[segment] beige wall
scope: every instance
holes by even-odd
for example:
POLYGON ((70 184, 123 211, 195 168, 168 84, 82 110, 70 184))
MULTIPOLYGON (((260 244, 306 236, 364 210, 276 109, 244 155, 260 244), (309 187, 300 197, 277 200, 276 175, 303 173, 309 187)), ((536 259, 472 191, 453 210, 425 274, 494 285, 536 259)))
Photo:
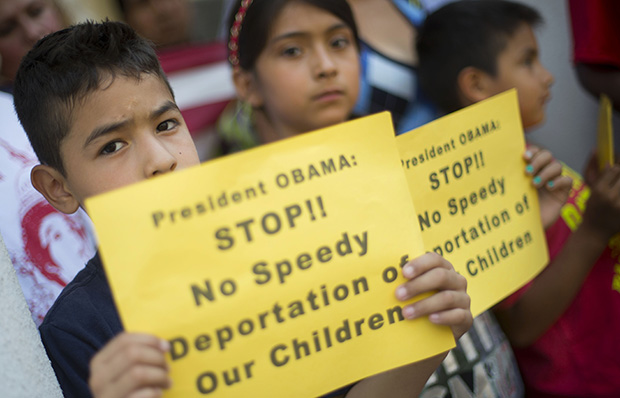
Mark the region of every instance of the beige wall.
POLYGON ((116 2, 109 0, 55 0, 59 3, 69 19, 73 23, 83 21, 87 19, 98 20, 108 17, 111 19, 118 19, 118 14, 116 6, 116 2))
POLYGON ((62 394, 48 358, 46 354, 17 279, 16 274, 1 236, 0 237, 0 397, 7 398, 37 397, 56 398, 62 398, 62 394))
MULTIPOLYGON (((56 0, 62 7, 70 23, 75 23, 89 19, 97 21, 107 17, 113 20, 117 20, 120 18, 116 0, 56 0)), ((190 0, 195 6, 194 20, 192 29, 195 39, 199 41, 211 41, 216 38, 219 27, 219 23, 223 13, 222 6, 225 0, 190 0)))

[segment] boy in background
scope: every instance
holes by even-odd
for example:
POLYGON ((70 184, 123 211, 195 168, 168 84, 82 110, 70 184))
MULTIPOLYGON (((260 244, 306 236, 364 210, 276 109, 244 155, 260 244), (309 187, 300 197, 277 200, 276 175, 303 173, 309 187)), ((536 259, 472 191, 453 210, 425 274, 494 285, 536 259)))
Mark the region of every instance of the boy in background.
MULTIPOLYGON (((527 285, 495 308, 496 316, 513 346, 525 384, 527 397, 611 397, 620 395, 620 362, 617 357, 620 347, 620 316, 620 292, 618 256, 620 241, 611 238, 620 231, 620 166, 616 165, 601 172, 592 187, 586 186, 579 175, 564 166, 564 173, 574 179, 567 203, 560 208, 563 198, 552 190, 540 197, 541 203, 556 200, 559 218, 553 223, 554 215, 542 214, 547 236, 551 261, 544 271, 527 285)), ((419 35, 417 46, 420 60, 419 72, 424 91, 444 112, 451 112, 485 99, 511 88, 517 88, 523 128, 528 129, 541 123, 545 116, 545 108, 553 78, 540 62, 537 43, 533 28, 543 21, 536 11, 524 5, 507 1, 478 0, 458 2, 445 6, 428 17, 419 35)), ((538 153, 534 147, 534 162, 538 153)), ((525 169, 530 174, 536 170, 525 169)))

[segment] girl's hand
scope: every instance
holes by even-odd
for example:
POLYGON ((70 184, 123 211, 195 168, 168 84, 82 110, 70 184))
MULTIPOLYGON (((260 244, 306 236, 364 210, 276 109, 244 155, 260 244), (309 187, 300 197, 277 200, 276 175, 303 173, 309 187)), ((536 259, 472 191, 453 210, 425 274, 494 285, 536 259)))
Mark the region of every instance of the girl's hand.
POLYGON ((436 253, 430 252, 410 261, 403 267, 402 272, 407 281, 396 289, 396 297, 402 301, 406 301, 420 294, 432 292, 432 295, 414 303, 405 306, 402 311, 405 318, 414 319, 424 316, 428 316, 431 322, 440 325, 450 326, 457 341, 471 327, 473 319, 470 309, 470 298, 466 291, 467 283, 466 279, 455 271, 451 263, 436 253))
POLYGON ((559 216, 563 205, 565 204, 569 196, 572 185, 572 178, 562 175, 562 165, 556 161, 550 152, 539 148, 535 146, 529 146, 523 155, 527 163, 526 174, 532 177, 532 183, 538 190, 541 218, 544 228, 546 229, 553 225, 559 216))

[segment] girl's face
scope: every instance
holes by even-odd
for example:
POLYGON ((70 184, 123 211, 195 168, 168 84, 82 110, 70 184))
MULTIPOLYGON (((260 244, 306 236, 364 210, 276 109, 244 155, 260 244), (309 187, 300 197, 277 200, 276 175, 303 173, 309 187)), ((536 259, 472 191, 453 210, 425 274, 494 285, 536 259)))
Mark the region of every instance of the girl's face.
POLYGON ((245 98, 254 107, 263 109, 269 122, 279 136, 286 137, 333 125, 347 120, 356 102, 359 82, 359 57, 353 32, 344 22, 332 14, 319 8, 300 2, 292 2, 285 6, 274 22, 265 47, 258 58, 253 72, 243 72, 249 80, 247 94, 245 98))

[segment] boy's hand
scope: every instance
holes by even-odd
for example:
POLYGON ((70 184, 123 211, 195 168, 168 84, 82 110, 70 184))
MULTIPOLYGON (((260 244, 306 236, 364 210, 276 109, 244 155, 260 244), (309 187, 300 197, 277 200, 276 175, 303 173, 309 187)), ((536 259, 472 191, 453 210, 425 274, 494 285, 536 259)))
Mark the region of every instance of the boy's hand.
POLYGON ((587 228, 597 235, 601 239, 606 242, 614 235, 620 231, 620 165, 616 164, 602 171, 596 182, 591 188, 591 194, 588 200, 585 212, 583 218, 583 227, 587 228))
POLYGON ((562 176, 562 167, 560 163, 556 161, 550 152, 546 150, 542 150, 535 146, 529 146, 524 155, 525 160, 527 161, 526 174, 532 176, 532 183, 538 190, 541 218, 545 230, 553 225, 559 216, 563 205, 565 204, 569 196, 572 185, 572 179, 566 176, 562 176))
POLYGON ((436 324, 450 326, 457 341, 472 326, 473 319, 470 309, 470 297, 466 292, 467 282, 465 278, 454 270, 452 264, 436 253, 430 252, 408 262, 402 269, 403 275, 409 280, 396 289, 396 297, 403 302, 423 293, 434 292, 432 295, 417 302, 408 305, 403 308, 403 316, 408 319, 414 319, 428 315, 431 322, 436 324))
POLYGON ((90 363, 90 369, 89 386, 94 398, 142 398, 161 397, 163 389, 168 389, 172 385, 168 375, 168 366, 165 359, 165 352, 169 350, 169 343, 152 335, 128 333, 121 333, 102 348, 93 358, 90 363))
MULTIPOLYGON (((603 172, 600 168, 599 163, 599 157, 597 151, 593 150, 585 166, 583 174, 584 180, 587 186, 593 187, 599 179, 603 172)), ((620 164, 620 153, 615 153, 614 157, 616 164, 620 164)))

